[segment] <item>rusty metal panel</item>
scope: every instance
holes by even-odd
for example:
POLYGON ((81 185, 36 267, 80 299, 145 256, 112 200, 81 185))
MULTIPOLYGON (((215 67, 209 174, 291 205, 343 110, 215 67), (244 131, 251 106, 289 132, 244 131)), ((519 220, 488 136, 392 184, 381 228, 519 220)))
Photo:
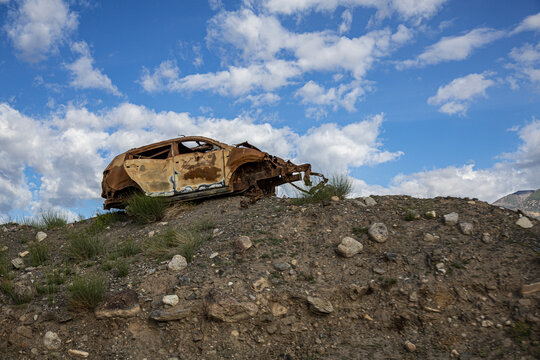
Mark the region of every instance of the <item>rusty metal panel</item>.
POLYGON ((173 159, 135 159, 125 160, 124 167, 129 176, 136 182, 147 195, 152 196, 169 196, 174 194, 173 173, 174 173, 173 159))
POLYGON ((176 192, 181 194, 218 188, 226 186, 225 173, 224 150, 220 149, 203 153, 198 152, 176 155, 174 158, 174 182, 176 192))

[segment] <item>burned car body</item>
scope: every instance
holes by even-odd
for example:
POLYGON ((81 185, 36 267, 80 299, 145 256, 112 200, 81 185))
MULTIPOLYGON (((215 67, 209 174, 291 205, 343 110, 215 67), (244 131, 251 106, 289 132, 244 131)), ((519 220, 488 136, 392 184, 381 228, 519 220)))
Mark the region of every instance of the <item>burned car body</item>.
POLYGON ((325 178, 317 173, 312 173, 310 164, 297 165, 262 151, 246 142, 232 146, 204 137, 193 136, 172 139, 129 150, 115 157, 103 172, 102 195, 105 199, 104 208, 124 208, 126 199, 134 192, 142 192, 149 196, 165 196, 180 200, 188 200, 214 196, 222 194, 247 193, 256 196, 274 193, 276 186, 304 179, 305 184, 310 185, 310 175, 321 176, 325 182, 325 178))

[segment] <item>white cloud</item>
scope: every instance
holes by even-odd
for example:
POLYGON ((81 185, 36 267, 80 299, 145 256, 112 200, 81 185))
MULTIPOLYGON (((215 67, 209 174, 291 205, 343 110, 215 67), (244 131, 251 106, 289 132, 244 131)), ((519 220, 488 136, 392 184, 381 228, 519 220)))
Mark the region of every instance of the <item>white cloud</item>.
POLYGON ((12 42, 18 56, 25 61, 30 62, 38 62, 44 60, 49 54, 57 51, 59 45, 63 43, 67 38, 78 26, 77 14, 69 10, 68 4, 61 0, 23 0, 18 2, 18 9, 8 11, 8 19, 4 29, 12 42))
MULTIPOLYGON (((540 83, 540 42, 534 46, 528 43, 518 48, 513 48, 508 56, 515 62, 506 66, 509 68, 515 70, 515 76, 519 78, 528 80, 532 83, 540 83)), ((516 84, 513 86, 517 86, 517 82, 516 84)))
POLYGON ((276 103, 280 101, 280 96, 274 93, 261 93, 263 94, 253 95, 248 95, 236 101, 239 102, 245 102, 247 101, 251 102, 254 107, 265 105, 271 105, 276 103))
POLYGON ((437 106, 442 104, 439 111, 449 114, 464 114, 474 99, 478 97, 486 97, 486 89, 496 83, 493 80, 486 78, 491 74, 487 73, 480 74, 474 73, 463 77, 452 80, 449 84, 439 87, 437 94, 428 99, 428 104, 437 106))
POLYGON ((342 34, 347 32, 350 30, 352 23, 352 14, 351 10, 348 9, 343 12, 341 16, 342 20, 342 22, 339 27, 339 33, 342 34))
POLYGON ((70 85, 75 88, 82 89, 98 89, 105 90, 117 96, 121 96, 122 95, 116 86, 112 84, 111 78, 101 72, 102 71, 93 67, 94 60, 87 45, 84 41, 74 43, 71 47, 73 52, 78 54, 81 56, 72 63, 64 65, 71 73, 71 80, 70 85))
POLYGON ((513 30, 511 34, 514 34, 525 31, 540 31, 540 13, 537 14, 528 16, 513 30))
POLYGON ((390 16, 395 13, 403 19, 419 21, 430 17, 437 13, 446 0, 391 0, 387 1, 373 0, 265 0, 263 3, 265 8, 271 12, 289 15, 310 10, 321 11, 334 11, 337 7, 341 6, 353 8, 357 6, 375 8, 378 10, 375 16, 379 20, 390 16))
POLYGON ((437 64, 442 62, 462 60, 470 56, 474 50, 500 38, 504 36, 504 32, 488 28, 477 28, 463 35, 458 36, 444 37, 436 43, 426 48, 424 52, 415 59, 406 60, 398 63, 397 68, 400 69, 417 66, 421 67, 428 65, 437 64))
POLYGON ((151 92, 162 91, 173 82, 177 80, 179 75, 179 70, 175 62, 168 60, 163 62, 157 67, 156 67, 152 73, 147 69, 143 67, 143 73, 139 81, 144 90, 151 92))
POLYGON ((335 111, 341 106, 350 112, 356 111, 355 104, 365 94, 366 90, 370 90, 369 85, 362 86, 359 81, 354 81, 348 84, 341 84, 338 86, 329 88, 328 90, 313 81, 309 81, 301 88, 296 91, 296 96, 301 98, 301 103, 316 106, 309 108, 307 113, 308 117, 312 117, 319 118, 326 115, 326 108, 328 107, 335 111))

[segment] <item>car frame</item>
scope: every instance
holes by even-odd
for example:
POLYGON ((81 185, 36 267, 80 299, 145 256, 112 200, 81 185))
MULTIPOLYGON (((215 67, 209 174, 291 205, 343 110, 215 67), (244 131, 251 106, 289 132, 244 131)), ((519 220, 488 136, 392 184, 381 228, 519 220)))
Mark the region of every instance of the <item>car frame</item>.
MULTIPOLYGON (((253 196, 273 195, 276 187, 283 184, 303 180, 306 185, 311 185, 310 175, 319 176, 323 179, 321 183, 326 183, 326 178, 321 174, 311 172, 311 164, 298 165, 267 153, 246 142, 232 146, 206 137, 196 136, 176 138, 147 145, 129 150, 115 157, 103 172, 102 189, 101 197, 105 198, 104 209, 125 208, 127 199, 135 192, 140 192, 152 197, 169 197, 175 200, 190 200, 228 194, 246 193, 253 196)), ((292 185, 300 189, 296 184, 292 185)))

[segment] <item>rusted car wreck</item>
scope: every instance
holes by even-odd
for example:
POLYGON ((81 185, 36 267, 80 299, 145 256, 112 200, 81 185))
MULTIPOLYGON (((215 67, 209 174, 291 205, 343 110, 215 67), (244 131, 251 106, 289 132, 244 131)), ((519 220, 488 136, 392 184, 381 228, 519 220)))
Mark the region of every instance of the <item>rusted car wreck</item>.
POLYGON ((192 136, 172 139, 129 150, 115 157, 103 172, 102 197, 106 199, 104 203, 104 209, 123 208, 128 197, 135 192, 141 192, 149 196, 164 196, 179 200, 190 200, 226 194, 236 194, 245 193, 255 196, 274 194, 276 186, 301 180, 310 185, 310 175, 320 176, 326 182, 325 178, 320 174, 311 172, 311 164, 297 165, 262 151, 246 142, 232 146, 204 137, 192 136))

